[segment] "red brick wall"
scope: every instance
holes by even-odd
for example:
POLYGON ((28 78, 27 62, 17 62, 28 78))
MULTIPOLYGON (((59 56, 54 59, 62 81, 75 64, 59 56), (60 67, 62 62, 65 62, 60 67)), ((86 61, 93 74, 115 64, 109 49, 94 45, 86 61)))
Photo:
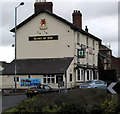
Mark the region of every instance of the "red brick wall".
POLYGON ((51 2, 37 2, 34 4, 35 8, 34 6, 35 13, 40 11, 41 9, 45 9, 51 12, 53 12, 53 3, 51 2))
POLYGON ((112 56, 112 68, 117 70, 117 74, 120 75, 120 58, 116 58, 112 56))

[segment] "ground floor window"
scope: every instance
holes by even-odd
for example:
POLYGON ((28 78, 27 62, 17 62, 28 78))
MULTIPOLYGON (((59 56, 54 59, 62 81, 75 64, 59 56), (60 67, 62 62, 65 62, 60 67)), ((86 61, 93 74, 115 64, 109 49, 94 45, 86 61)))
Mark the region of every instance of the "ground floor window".
POLYGON ((16 78, 14 77, 14 81, 15 83, 15 78, 16 80, 16 82, 19 82, 19 77, 17 76, 16 78))
POLYGON ((98 71, 96 69, 94 74, 95 76, 94 75, 95 79, 98 79, 98 71))
POLYGON ((72 82, 72 74, 70 74, 70 82, 72 82))
POLYGON ((93 79, 92 70, 90 70, 90 80, 92 80, 93 79))
POLYGON ((81 68, 77 70, 77 76, 76 79, 77 77, 77 81, 84 81, 84 69, 81 69, 81 68))
POLYGON ((94 79, 93 78, 93 71, 91 70, 87 70, 86 77, 87 81, 94 79))
POLYGON ((87 80, 89 80, 89 70, 87 70, 87 80))
POLYGON ((43 83, 48 84, 55 83, 55 76, 53 75, 44 75, 43 82, 43 83))

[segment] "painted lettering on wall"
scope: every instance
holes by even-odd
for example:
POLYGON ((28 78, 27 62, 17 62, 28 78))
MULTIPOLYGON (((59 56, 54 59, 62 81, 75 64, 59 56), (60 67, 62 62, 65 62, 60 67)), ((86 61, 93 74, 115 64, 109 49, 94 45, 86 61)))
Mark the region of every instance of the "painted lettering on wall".
POLYGON ((29 37, 29 41, 36 41, 49 40, 58 40, 58 35, 53 35, 55 36, 35 36, 29 37))

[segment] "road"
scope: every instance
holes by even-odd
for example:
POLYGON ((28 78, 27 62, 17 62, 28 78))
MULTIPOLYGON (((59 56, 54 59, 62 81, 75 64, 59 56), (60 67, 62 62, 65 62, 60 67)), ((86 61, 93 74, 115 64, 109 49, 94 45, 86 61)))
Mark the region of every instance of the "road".
POLYGON ((9 108, 12 107, 16 106, 18 104, 22 101, 26 99, 27 99, 26 95, 11 95, 9 96, 2 96, 2 111, 4 111, 4 110, 9 108))

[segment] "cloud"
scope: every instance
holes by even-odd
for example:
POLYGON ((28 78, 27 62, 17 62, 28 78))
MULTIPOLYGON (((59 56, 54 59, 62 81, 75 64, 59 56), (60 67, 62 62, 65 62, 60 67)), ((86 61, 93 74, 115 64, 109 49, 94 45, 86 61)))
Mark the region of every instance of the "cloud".
POLYGON ((118 41, 118 20, 117 22, 118 17, 117 15, 115 16, 109 16, 98 18, 96 18, 92 20, 88 20, 84 22, 84 26, 87 25, 88 25, 88 26, 90 33, 91 33, 97 36, 101 39, 104 41, 102 42, 111 42, 118 41))
POLYGON ((0 61, 5 61, 9 63, 10 62, 14 59, 14 48, 10 47, 0 47, 0 61))
MULTIPOLYGON (((20 3, 17 2, 3 2, 2 5, 2 15, 1 13, 2 21, 2 26, 0 27, 2 30, 2 45, 5 46, 11 46, 14 42, 13 34, 15 34, 10 32, 10 31, 14 26, 15 20, 14 22, 15 18, 14 20, 15 16, 14 15, 15 11, 14 11, 16 6, 20 3)), ((29 3, 27 3, 23 6, 25 7, 18 7, 20 8, 16 11, 18 12, 17 19, 17 24, 23 21, 23 20, 31 15, 32 15, 33 11, 33 3, 31 2, 29 3)))

